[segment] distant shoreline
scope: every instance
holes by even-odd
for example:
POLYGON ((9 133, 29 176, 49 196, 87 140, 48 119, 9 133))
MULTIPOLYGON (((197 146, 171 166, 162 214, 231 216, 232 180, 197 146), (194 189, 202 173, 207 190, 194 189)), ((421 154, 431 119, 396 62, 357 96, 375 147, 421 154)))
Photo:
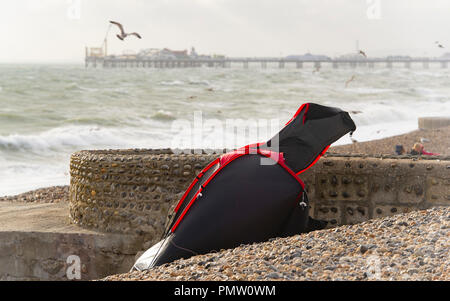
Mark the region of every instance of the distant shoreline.
POLYGON ((412 146, 416 143, 421 143, 421 137, 430 142, 423 142, 424 149, 429 152, 438 153, 443 156, 450 155, 450 127, 445 127, 432 130, 416 130, 405 134, 379 139, 331 147, 329 152, 337 153, 370 154, 370 155, 377 154, 386 154, 395 155, 395 145, 402 145, 407 153, 411 150, 412 146))

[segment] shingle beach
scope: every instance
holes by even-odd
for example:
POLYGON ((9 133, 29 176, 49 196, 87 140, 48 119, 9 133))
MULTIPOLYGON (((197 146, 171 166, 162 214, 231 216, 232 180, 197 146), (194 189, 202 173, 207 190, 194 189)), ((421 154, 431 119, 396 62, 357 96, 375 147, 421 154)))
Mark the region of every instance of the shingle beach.
MULTIPOLYGON (((450 208, 433 208, 429 210, 417 211, 369 221, 359 224, 342 226, 331 229, 318 231, 286 238, 273 239, 268 242, 241 246, 237 248, 181 260, 145 271, 111 276, 104 279, 109 281, 138 280, 158 281, 163 280, 177 281, 202 280, 240 280, 244 281, 275 280, 298 281, 307 280, 450 280, 450 208)), ((419 130, 403 135, 377 140, 334 147, 329 150, 336 153, 394 154, 395 145, 402 144, 407 151, 422 138, 426 138, 425 149, 432 152, 438 152, 442 155, 450 155, 450 127, 434 130, 419 130)))
POLYGON ((434 208, 429 210, 420 211, 369 221, 355 225, 348 225, 326 230, 312 232, 287 238, 280 238, 259 244, 243 245, 237 248, 179 260, 142 272, 135 272, 107 277, 103 280, 134 280, 169 280, 173 281, 208 280, 217 281, 228 280, 232 281, 275 280, 297 281, 304 280, 450 280, 450 208, 434 208))

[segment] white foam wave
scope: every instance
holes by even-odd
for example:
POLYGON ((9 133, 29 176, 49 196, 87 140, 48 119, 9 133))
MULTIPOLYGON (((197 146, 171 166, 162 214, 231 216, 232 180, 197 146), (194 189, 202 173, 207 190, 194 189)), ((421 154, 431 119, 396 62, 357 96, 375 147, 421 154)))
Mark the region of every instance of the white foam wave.
POLYGON ((186 84, 182 81, 178 80, 174 80, 172 81, 164 81, 160 82, 161 85, 166 86, 178 86, 186 84))
POLYGON ((159 110, 154 114, 152 116, 153 119, 162 120, 175 120, 176 118, 172 112, 164 110, 159 110))
POLYGON ((5 136, 0 136, 0 150, 15 151, 30 151, 34 152, 51 151, 57 151, 65 149, 89 147, 106 145, 115 146, 126 146, 133 143, 127 139, 126 133, 121 133, 120 130, 96 127, 97 126, 69 126, 52 129, 41 133, 31 135, 16 134, 5 136))
POLYGON ((383 101, 367 102, 355 102, 339 106, 344 110, 348 111, 355 122, 357 126, 375 126, 388 123, 393 124, 400 122, 415 122, 417 127, 417 118, 425 116, 431 117, 436 116, 450 116, 450 106, 444 101, 425 101, 415 102, 392 100, 381 100, 383 101), (357 114, 352 114, 352 112, 357 112, 357 114))
POLYGON ((206 80, 197 80, 191 79, 189 82, 190 85, 203 85, 208 86, 210 85, 210 81, 206 80))
POLYGON ((68 158, 67 159, 53 162, 48 162, 45 164, 21 163, 4 164, 0 162, 2 167, 0 170, 0 196, 13 195, 44 187, 63 185, 68 185, 70 180, 68 158))

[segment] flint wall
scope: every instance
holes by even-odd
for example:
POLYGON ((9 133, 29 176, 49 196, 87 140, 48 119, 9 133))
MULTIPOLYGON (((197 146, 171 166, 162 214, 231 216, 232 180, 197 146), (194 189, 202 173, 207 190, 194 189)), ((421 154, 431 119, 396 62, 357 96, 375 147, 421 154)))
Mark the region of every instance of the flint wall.
MULTIPOLYGON (((169 209, 175 205, 196 175, 210 162, 220 155, 214 154, 175 154, 168 150, 111 150, 107 151, 83 151, 72 154, 70 168, 71 175, 70 190, 70 215, 72 220, 81 226, 107 232, 141 234, 151 237, 156 241, 162 234, 169 209)), ((362 155, 347 155, 329 154, 319 160, 317 164, 300 176, 306 185, 311 204, 311 216, 329 221, 329 227, 346 224, 352 224, 379 217, 442 205, 446 206, 450 205, 450 157, 424 158, 405 156, 388 156, 370 157, 362 155)))

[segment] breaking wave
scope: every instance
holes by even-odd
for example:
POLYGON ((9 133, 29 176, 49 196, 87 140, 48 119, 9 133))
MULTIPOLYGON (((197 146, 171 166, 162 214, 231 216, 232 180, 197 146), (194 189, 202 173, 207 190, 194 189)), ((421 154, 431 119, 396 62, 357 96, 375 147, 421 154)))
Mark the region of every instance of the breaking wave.
POLYGON ((48 151, 58 152, 59 151, 64 151, 68 149, 79 149, 84 147, 107 146, 123 146, 132 145, 132 141, 127 141, 126 134, 111 129, 88 126, 69 126, 49 130, 41 133, 27 135, 19 134, 15 134, 4 136, 0 136, 0 150, 5 151, 28 151, 36 153, 48 151))

